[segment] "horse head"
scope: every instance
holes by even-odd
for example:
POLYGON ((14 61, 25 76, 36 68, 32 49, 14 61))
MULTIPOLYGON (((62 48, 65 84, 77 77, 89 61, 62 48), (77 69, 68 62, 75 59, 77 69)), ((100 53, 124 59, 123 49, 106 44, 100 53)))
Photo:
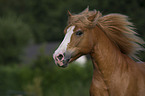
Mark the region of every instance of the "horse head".
POLYGON ((81 56, 87 54, 91 52, 93 47, 93 29, 92 31, 93 27, 91 25, 93 21, 97 14, 96 14, 97 12, 96 11, 92 11, 93 14, 88 13, 88 8, 81 13, 77 15, 71 15, 70 11, 69 13, 69 19, 68 23, 69 23, 67 27, 66 27, 64 31, 65 35, 65 36, 62 42, 58 48, 53 55, 55 62, 58 66, 65 67, 71 62, 75 60, 81 56), (87 27, 90 25, 92 27, 87 27))

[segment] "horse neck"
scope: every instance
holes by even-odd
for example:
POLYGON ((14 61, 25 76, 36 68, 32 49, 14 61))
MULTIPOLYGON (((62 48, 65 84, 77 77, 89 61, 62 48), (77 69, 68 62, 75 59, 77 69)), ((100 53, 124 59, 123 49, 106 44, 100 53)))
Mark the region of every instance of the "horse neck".
POLYGON ((123 68, 126 63, 125 60, 125 58, 130 58, 124 54, 122 54, 118 48, 106 35, 99 27, 97 27, 93 30, 95 35, 92 36, 95 36, 94 42, 96 42, 96 44, 95 44, 92 52, 91 55, 94 66, 94 72, 93 77, 97 76, 98 72, 100 73, 104 80, 108 80, 109 82, 109 79, 113 73, 115 73, 116 68, 118 70, 119 68, 123 68))

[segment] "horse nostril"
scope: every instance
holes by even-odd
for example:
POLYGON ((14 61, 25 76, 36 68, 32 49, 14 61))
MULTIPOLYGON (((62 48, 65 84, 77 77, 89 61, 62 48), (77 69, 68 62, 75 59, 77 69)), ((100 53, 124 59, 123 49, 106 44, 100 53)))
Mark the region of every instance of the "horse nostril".
POLYGON ((64 55, 60 54, 56 57, 60 60, 62 60, 63 56, 64 55))

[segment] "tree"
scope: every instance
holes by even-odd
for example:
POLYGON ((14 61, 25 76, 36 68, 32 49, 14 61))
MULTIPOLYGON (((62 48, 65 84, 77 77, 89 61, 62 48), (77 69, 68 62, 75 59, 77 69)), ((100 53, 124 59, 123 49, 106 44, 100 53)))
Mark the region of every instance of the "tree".
POLYGON ((29 26, 27 24, 23 23, 21 19, 13 15, 9 16, 8 16, 0 18, 0 64, 7 64, 11 62, 12 63, 14 63, 20 61, 20 54, 22 53, 23 47, 27 44, 30 39, 31 33, 29 26))

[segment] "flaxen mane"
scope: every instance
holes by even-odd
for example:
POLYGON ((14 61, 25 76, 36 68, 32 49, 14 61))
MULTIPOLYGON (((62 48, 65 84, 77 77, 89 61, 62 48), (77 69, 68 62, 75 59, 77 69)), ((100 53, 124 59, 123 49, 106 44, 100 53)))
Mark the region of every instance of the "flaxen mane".
POLYGON ((140 38, 137 35, 136 37, 137 33, 134 30, 133 24, 132 23, 128 21, 128 17, 124 15, 118 14, 111 14, 103 16, 102 15, 99 11, 93 10, 95 11, 89 11, 88 7, 86 10, 79 14, 76 14, 69 17, 68 23, 69 25, 73 24, 82 26, 87 27, 95 27, 97 25, 101 28, 112 42, 119 48, 121 52, 131 57, 137 58, 134 56, 136 55, 138 51, 143 50, 143 47, 140 45, 144 44, 144 41, 140 38), (90 22, 89 18, 91 15, 93 19, 92 21, 92 18, 90 22))

